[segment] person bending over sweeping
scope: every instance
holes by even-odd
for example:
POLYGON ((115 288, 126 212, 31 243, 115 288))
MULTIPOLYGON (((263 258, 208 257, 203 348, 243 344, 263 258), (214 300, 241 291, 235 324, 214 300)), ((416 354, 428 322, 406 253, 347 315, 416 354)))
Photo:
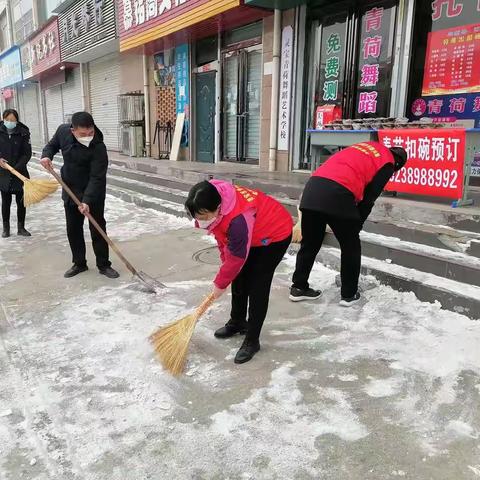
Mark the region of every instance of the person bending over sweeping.
POLYGON ((349 307, 360 300, 358 286, 361 264, 361 246, 359 234, 377 199, 393 174, 404 166, 407 160, 406 150, 396 147, 390 149, 377 142, 367 142, 354 145, 334 154, 316 170, 306 184, 300 201, 301 223, 301 246, 297 256, 296 267, 293 277, 293 284, 290 290, 290 300, 295 302, 320 298, 322 291, 310 289, 308 280, 316 257, 322 245, 327 225, 331 228, 340 245, 341 253, 341 306, 349 307))
POLYGON ((293 224, 291 216, 281 204, 271 197, 259 191, 233 185, 224 181, 213 180, 200 182, 191 189, 185 204, 186 211, 190 218, 195 220, 195 227, 205 229, 216 238, 220 253, 222 264, 214 280, 213 295, 217 299, 223 294, 228 286, 232 283, 232 306, 230 320, 214 333, 216 338, 228 338, 238 334, 246 334, 245 339, 235 358, 235 363, 241 364, 249 361, 260 349, 259 337, 267 313, 271 286, 274 273, 290 244, 293 224))

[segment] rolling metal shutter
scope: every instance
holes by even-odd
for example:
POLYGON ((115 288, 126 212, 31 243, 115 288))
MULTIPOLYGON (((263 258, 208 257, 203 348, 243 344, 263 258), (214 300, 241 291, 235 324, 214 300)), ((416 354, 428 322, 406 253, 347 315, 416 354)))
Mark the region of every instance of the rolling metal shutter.
POLYGON ((62 87, 63 86, 59 85, 46 90, 45 91, 45 99, 47 122, 47 136, 49 140, 54 134, 59 126, 64 123, 63 116, 63 108, 62 87))
POLYGON ((63 118, 62 123, 69 121, 68 117, 75 113, 83 110, 82 105, 82 100, 81 79, 80 68, 76 68, 67 72, 66 83, 62 84, 63 106, 63 118))
POLYGON ((32 146, 43 146, 42 130, 41 123, 40 104, 38 96, 38 86, 35 84, 29 84, 24 87, 18 87, 19 111, 20 121, 29 127, 31 136, 31 140, 32 146))
POLYGON ((91 111, 96 124, 103 133, 104 137, 104 142, 109 150, 119 151, 118 139, 119 135, 118 96, 120 93, 120 77, 119 56, 117 52, 94 61, 90 62, 89 67, 91 111))

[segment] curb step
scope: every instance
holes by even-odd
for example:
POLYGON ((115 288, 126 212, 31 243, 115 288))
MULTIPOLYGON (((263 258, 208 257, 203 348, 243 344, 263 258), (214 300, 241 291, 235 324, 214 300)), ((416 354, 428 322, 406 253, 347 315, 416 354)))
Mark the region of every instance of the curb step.
MULTIPOLYGON (((480 319, 480 288, 456 281, 447 279, 413 269, 404 267, 368 257, 362 257, 362 275, 366 276, 370 275, 375 277, 380 283, 402 292, 413 292, 419 300, 431 303, 439 302, 443 309, 465 315, 474 320, 480 319)), ((321 249, 316 261, 339 271, 340 265, 340 250, 330 247, 321 249)), ((289 251, 293 254, 298 253, 298 245, 292 245, 289 251)))

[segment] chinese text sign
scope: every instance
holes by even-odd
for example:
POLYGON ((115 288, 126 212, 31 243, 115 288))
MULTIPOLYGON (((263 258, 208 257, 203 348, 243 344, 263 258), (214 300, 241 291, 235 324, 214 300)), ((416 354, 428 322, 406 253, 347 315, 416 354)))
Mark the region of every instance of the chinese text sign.
POLYGON ((464 160, 466 141, 465 129, 412 129, 410 130, 382 130, 378 132, 380 142, 389 148, 394 147, 402 147, 407 151, 408 161, 405 167, 395 173, 385 189, 389 191, 449 198, 454 199, 459 199, 463 196, 464 180, 464 160))

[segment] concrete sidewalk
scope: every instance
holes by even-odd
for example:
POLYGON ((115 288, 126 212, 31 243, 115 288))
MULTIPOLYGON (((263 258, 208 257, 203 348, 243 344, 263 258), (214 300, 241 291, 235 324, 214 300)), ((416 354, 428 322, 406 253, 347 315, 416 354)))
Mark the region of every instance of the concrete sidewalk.
POLYGON ((108 197, 108 229, 133 264, 164 281, 169 289, 154 297, 135 289, 125 269, 113 258, 123 277, 115 282, 98 275, 90 259, 91 271, 67 281, 61 276, 70 264, 59 195, 29 210, 27 224, 34 237, 0 239, 0 479, 5 480, 134 480, 193 479, 218 480, 275 479, 370 480, 408 478, 418 480, 466 480, 480 477, 480 352, 480 323, 417 300, 413 294, 396 292, 367 278, 364 303, 347 311, 337 305, 339 292, 334 283, 335 272, 316 264, 312 283, 325 291, 318 303, 293 305, 286 299, 295 257, 287 256, 275 278, 269 314, 262 336, 262 350, 251 362, 237 367, 232 361, 242 339, 214 340, 212 331, 228 320, 229 296, 225 296, 199 324, 193 338, 186 375, 176 380, 163 371, 146 340, 152 331, 193 309, 208 291, 219 260, 210 238, 190 229, 185 221, 108 197))

